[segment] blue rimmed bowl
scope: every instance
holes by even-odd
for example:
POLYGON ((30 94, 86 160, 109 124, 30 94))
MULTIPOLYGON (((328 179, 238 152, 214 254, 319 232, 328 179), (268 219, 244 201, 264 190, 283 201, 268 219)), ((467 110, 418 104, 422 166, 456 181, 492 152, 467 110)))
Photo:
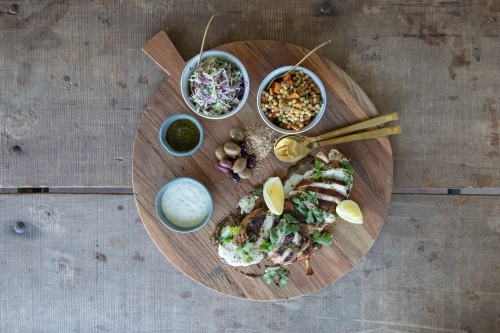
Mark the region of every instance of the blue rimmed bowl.
POLYGON ((170 229, 177 232, 186 233, 193 232, 200 229, 206 225, 212 216, 213 210, 213 200, 211 194, 205 185, 199 181, 195 179, 187 177, 179 177, 170 181, 160 189, 157 195, 155 203, 156 214, 163 224, 170 229))
POLYGON ((170 154, 178 156, 187 156, 192 154, 199 149, 202 143, 203 139, 203 129, 201 125, 198 120, 194 117, 186 114, 177 114, 167 118, 163 123, 160 128, 159 133, 159 139, 162 145, 170 154), (166 137, 169 128, 175 121, 183 119, 191 121, 199 130, 199 138, 198 142, 192 149, 181 151, 174 149, 168 141, 166 137))
POLYGON ((185 102, 195 114, 208 119, 223 119, 231 116, 237 113, 244 105, 249 95, 250 90, 249 81, 249 77, 246 69, 239 59, 230 53, 217 50, 209 50, 202 53, 201 61, 202 61, 209 57, 214 57, 224 61, 230 63, 241 71, 243 78, 244 90, 243 95, 238 104, 235 108, 227 113, 219 115, 208 115, 202 112, 197 111, 196 104, 191 99, 191 86, 190 79, 198 63, 199 55, 197 55, 187 62, 181 76, 181 83, 180 81, 182 95, 185 102))

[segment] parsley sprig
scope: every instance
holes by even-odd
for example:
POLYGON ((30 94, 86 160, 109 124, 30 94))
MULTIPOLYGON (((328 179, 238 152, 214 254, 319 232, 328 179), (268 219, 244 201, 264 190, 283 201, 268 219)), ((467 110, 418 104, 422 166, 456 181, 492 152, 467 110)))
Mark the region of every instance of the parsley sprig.
POLYGON ((265 269, 265 272, 263 276, 267 284, 271 284, 273 283, 282 288, 286 287, 286 286, 288 282, 289 271, 280 266, 277 266, 273 267, 269 267, 265 269))
POLYGON ((324 212, 320 208, 316 206, 318 204, 318 200, 317 196, 315 192, 307 191, 301 191, 299 196, 293 198, 292 200, 295 204, 296 209, 303 215, 306 217, 306 221, 308 224, 313 223, 317 225, 321 224, 324 220, 324 212))

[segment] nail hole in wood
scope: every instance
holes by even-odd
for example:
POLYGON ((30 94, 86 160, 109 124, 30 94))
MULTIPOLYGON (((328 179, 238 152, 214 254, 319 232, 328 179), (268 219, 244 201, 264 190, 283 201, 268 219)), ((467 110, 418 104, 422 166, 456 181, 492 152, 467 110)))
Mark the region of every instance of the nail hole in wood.
POLYGON ((13 145, 10 150, 11 155, 16 156, 21 154, 22 152, 22 147, 19 145, 13 145))
POLYGON ((16 4, 12 4, 7 6, 7 12, 12 15, 14 15, 18 14, 19 8, 20 7, 16 4))
POLYGON ((320 10, 321 12, 326 14, 330 13, 331 9, 332 9, 332 5, 328 2, 325 2, 321 4, 320 10))
POLYGON ((19 221, 20 222, 16 222, 14 226, 14 231, 18 234, 23 234, 25 232, 26 228, 25 224, 23 222, 19 221))

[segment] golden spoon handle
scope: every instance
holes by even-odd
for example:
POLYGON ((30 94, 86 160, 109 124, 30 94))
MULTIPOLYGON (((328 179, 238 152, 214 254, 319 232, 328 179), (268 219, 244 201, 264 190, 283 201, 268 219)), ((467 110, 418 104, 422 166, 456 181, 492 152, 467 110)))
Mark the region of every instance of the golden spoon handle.
POLYGON ((327 40, 329 41, 324 42, 316 47, 312 50, 303 58, 294 66, 289 70, 283 74, 278 76, 272 80, 270 81, 265 90, 266 91, 268 91, 271 86, 273 82, 279 78, 283 77, 287 74, 291 72, 298 66, 306 59, 312 54, 318 50, 318 49, 331 42, 331 40, 327 40))
POLYGON ((390 114, 381 116, 374 118, 352 125, 330 132, 311 138, 311 141, 315 142, 316 141, 320 141, 340 136, 341 135, 372 127, 376 126, 392 121, 398 120, 398 113, 392 113, 390 114))
POLYGON ((199 66, 201 59, 201 58, 203 51, 205 40, 208 30, 209 27, 215 15, 214 13, 210 19, 205 29, 205 30, 204 34, 200 51, 199 59, 198 60, 197 67, 199 66))
POLYGON ((285 76, 286 74, 291 72, 305 60, 312 54, 318 50, 318 49, 331 42, 331 40, 327 40, 329 41, 323 42, 323 43, 319 45, 308 53, 305 57, 300 60, 297 64, 284 74, 281 76, 285 76))
POLYGON ((324 146, 329 145, 340 144, 350 142, 363 140, 377 138, 391 135, 400 134, 402 133, 402 125, 397 125, 399 126, 390 127, 364 132, 346 136, 316 142, 312 144, 312 148, 324 146))

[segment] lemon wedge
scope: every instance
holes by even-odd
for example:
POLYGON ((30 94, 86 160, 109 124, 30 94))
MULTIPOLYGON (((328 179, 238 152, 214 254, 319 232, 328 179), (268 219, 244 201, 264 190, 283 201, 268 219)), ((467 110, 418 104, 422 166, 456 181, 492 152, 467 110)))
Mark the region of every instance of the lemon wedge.
POLYGON ((284 203, 284 190, 282 182, 279 177, 271 177, 264 183, 263 190, 263 197, 266 204, 271 213, 276 215, 280 215, 283 213, 284 203))
POLYGON ((357 203, 351 200, 343 200, 337 205, 336 209, 336 213, 343 219, 349 222, 357 224, 363 224, 363 216, 361 211, 357 203))

